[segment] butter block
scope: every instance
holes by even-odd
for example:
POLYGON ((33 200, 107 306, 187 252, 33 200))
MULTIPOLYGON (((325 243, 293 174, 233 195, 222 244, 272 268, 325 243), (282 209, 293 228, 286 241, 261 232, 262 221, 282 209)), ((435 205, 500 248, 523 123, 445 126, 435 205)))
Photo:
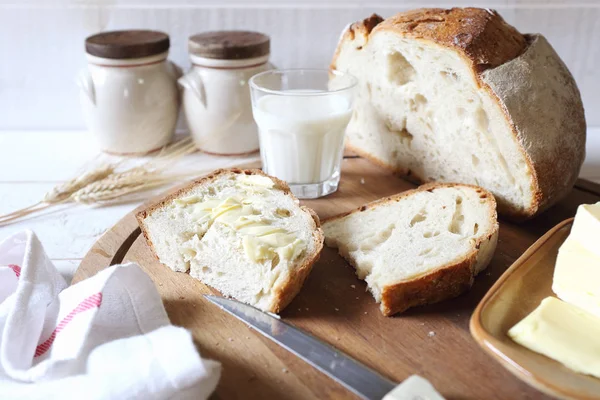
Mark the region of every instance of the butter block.
MULTIPOLYGON (((554 272, 552 290, 561 299, 577 306, 599 317, 600 317, 600 255, 589 250, 571 236, 563 243, 559 251, 554 272)), ((600 230, 597 235, 596 237, 600 237, 600 230)))
POLYGON ((569 238, 580 243, 586 249, 600 256, 600 202, 593 204, 585 204, 578 207, 569 238))
POLYGON ((508 334, 514 341, 531 350, 560 362, 569 368, 576 372, 594 376, 600 378, 600 318, 593 315, 575 306, 553 297, 546 297, 534 311, 509 330, 508 334))

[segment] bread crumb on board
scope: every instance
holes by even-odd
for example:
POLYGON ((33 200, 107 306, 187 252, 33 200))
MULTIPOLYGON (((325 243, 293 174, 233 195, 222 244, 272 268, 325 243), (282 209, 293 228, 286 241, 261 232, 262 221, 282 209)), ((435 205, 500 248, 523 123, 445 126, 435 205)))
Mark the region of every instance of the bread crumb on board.
POLYGON ((357 286, 353 284, 349 286, 352 288, 355 289, 356 287, 357 286))
POLYGON ((433 331, 429 331, 428 336, 429 337, 433 337, 437 334, 433 331))
POLYGON ((282 370, 283 373, 288 373, 289 372, 288 369, 284 368, 282 370))
POLYGON ((336 312, 339 311, 339 308, 334 308, 336 312))
POLYGON ((360 183, 364 185, 365 184, 365 180, 366 179, 362 178, 360 179, 360 183))

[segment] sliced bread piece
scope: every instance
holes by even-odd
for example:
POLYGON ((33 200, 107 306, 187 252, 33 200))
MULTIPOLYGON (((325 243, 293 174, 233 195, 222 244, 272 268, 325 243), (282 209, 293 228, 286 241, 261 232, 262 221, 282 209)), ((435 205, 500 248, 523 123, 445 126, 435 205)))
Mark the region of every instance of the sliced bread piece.
POLYGON ((338 248, 340 254, 356 269, 357 276, 365 281, 384 315, 389 316, 417 305, 432 303, 457 296, 471 287, 475 275, 485 269, 492 257, 497 243, 498 229, 495 200, 491 194, 484 189, 468 185, 454 184, 429 184, 406 192, 370 203, 350 212, 325 220, 323 226, 327 246, 338 248))
POLYGON ((400 13, 385 20, 376 15, 350 26, 343 34, 332 62, 332 68, 353 74, 359 79, 353 116, 347 128, 347 142, 355 152, 418 182, 457 182, 481 186, 494 194, 501 214, 516 219, 530 218, 556 203, 572 189, 585 156, 586 125, 580 93, 570 72, 543 35, 524 35, 505 22, 499 14, 489 9, 454 8, 449 10, 439 9, 420 9, 400 13))
POLYGON ((319 258, 324 238, 317 215, 309 208, 301 207, 286 183, 256 170, 229 169, 216 171, 212 174, 196 181, 137 214, 139 225, 152 251, 163 264, 175 271, 185 272, 189 270, 191 276, 219 290, 223 295, 232 297, 266 311, 278 313, 294 298, 301 288, 313 265, 319 258))

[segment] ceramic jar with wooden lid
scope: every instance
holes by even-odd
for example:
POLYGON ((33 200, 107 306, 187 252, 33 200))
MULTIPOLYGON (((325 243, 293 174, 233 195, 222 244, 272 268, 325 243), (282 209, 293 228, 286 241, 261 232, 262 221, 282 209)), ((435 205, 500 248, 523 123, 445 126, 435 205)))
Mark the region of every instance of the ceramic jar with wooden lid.
POLYGON ((177 80, 181 75, 181 70, 167 59, 170 44, 168 35, 162 32, 143 30, 120 31, 104 32, 88 37, 85 42, 88 65, 79 75, 78 80, 84 117, 89 129, 95 136, 102 150, 117 154, 145 154, 168 144, 172 139, 176 125, 180 100, 177 80))
POLYGON ((268 36, 257 32, 239 31, 220 31, 197 34, 189 38, 189 49, 192 66, 191 70, 178 81, 184 88, 183 107, 188 125, 197 147, 205 152, 222 155, 238 155, 258 151, 259 145, 257 128, 253 118, 248 80, 254 75, 272 68, 268 61, 270 50, 270 41, 268 36))

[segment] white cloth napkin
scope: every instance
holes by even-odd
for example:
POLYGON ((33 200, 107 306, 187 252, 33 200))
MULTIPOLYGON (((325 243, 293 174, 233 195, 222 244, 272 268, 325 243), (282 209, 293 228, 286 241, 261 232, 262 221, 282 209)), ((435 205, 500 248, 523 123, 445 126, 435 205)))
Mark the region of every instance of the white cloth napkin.
POLYGON ((187 330, 171 325, 153 281, 134 263, 110 267, 70 288, 48 258, 34 233, 27 231, 17 234, 0 243, 0 399, 83 399, 206 399, 215 388, 220 376, 220 364, 200 357, 187 330))

